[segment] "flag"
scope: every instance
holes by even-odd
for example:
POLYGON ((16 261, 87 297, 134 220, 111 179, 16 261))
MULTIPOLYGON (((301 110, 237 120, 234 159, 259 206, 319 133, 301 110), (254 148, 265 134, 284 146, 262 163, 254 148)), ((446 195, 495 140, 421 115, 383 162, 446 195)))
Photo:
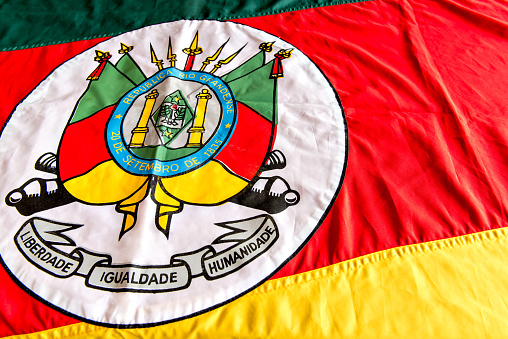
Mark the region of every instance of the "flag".
POLYGON ((506 56, 507 7, 501 2, 411 0, 235 2, 209 4, 197 0, 180 5, 127 1, 111 5, 80 3, 4 4, 0 58, 2 95, 0 149, 4 203, 0 208, 4 236, 0 241, 0 335, 28 338, 201 337, 245 338, 506 337, 506 309, 507 187, 506 56))

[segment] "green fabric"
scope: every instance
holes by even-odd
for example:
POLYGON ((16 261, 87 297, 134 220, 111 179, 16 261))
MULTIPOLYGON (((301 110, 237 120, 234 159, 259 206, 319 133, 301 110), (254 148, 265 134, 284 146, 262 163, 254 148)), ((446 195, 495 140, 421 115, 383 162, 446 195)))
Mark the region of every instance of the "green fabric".
POLYGON ((261 51, 255 55, 240 66, 229 73, 223 76, 221 79, 226 82, 230 82, 262 66, 265 62, 265 52, 261 51))
POLYGON ((138 84, 146 80, 146 77, 142 71, 132 58, 128 53, 125 53, 115 65, 117 69, 128 77, 133 83, 138 84))
POLYGON ((146 26, 155 24, 183 19, 204 19, 223 20, 272 14, 314 7, 365 1, 367 0, 216 0, 188 0, 184 1, 136 0, 74 0, 70 1, 52 0, 32 0, 12 1, 0 1, 0 51, 13 50, 94 38, 112 36, 146 26))
POLYGON ((88 117, 108 106, 112 105, 118 102, 122 96, 135 86, 129 79, 115 68, 115 66, 108 61, 101 74, 98 80, 90 81, 89 86, 81 98, 75 110, 70 123, 75 123, 88 117))
POLYGON ((227 82, 233 93, 236 100, 249 106, 270 121, 274 122, 276 125, 278 122, 277 111, 277 107, 274 100, 276 97, 276 79, 270 79, 271 71, 275 60, 271 60, 269 63, 245 75, 230 82, 227 82))

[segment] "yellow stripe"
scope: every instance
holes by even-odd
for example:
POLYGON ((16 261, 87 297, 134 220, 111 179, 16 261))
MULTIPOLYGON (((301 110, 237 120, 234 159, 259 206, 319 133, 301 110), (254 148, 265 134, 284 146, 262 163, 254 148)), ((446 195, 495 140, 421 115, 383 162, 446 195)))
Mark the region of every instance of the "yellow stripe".
POLYGON ((391 249, 351 260, 313 271, 267 282, 252 292, 225 306, 199 316, 175 323, 147 329, 111 329, 81 323, 39 333, 18 337, 23 338, 181 338, 391 338, 460 338, 507 337, 508 331, 508 229, 503 228, 460 237, 391 249))

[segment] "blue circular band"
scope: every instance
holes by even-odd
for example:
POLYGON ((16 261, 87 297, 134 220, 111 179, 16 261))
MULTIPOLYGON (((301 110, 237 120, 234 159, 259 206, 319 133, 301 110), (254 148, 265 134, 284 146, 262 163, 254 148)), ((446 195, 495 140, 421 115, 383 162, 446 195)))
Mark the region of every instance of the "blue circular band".
POLYGON ((237 104, 229 87, 219 78, 211 74, 197 71, 182 71, 175 68, 166 68, 157 73, 125 94, 118 104, 107 124, 106 137, 108 148, 114 159, 123 169, 132 174, 145 175, 151 174, 163 177, 169 177, 178 175, 192 170, 203 165, 218 154, 224 147, 235 128, 237 109, 237 104), (218 127, 215 133, 202 148, 187 156, 178 159, 165 161, 154 159, 146 159, 138 156, 131 151, 125 141, 122 125, 126 114, 134 101, 141 95, 150 93, 155 87, 169 77, 173 77, 186 81, 198 82, 208 87, 220 102, 222 112, 218 127))

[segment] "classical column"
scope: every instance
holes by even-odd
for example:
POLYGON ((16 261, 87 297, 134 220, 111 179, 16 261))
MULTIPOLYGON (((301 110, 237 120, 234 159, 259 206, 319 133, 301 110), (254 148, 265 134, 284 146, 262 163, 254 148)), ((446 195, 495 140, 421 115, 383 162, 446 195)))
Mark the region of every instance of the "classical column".
POLYGON ((159 94, 155 88, 152 92, 145 97, 146 99, 144 107, 140 118, 138 122, 137 127, 132 130, 132 135, 129 147, 133 148, 134 147, 140 147, 144 146, 145 137, 149 129, 148 129, 147 125, 154 106, 157 98, 159 94))
POLYGON ((188 131, 190 133, 188 142, 186 147, 201 147, 203 146, 202 142, 203 136, 204 131, 205 133, 204 123, 205 119, 208 100, 212 98, 212 96, 207 89, 203 89, 201 93, 197 95, 198 101, 196 109, 196 115, 194 120, 193 125, 188 131))

